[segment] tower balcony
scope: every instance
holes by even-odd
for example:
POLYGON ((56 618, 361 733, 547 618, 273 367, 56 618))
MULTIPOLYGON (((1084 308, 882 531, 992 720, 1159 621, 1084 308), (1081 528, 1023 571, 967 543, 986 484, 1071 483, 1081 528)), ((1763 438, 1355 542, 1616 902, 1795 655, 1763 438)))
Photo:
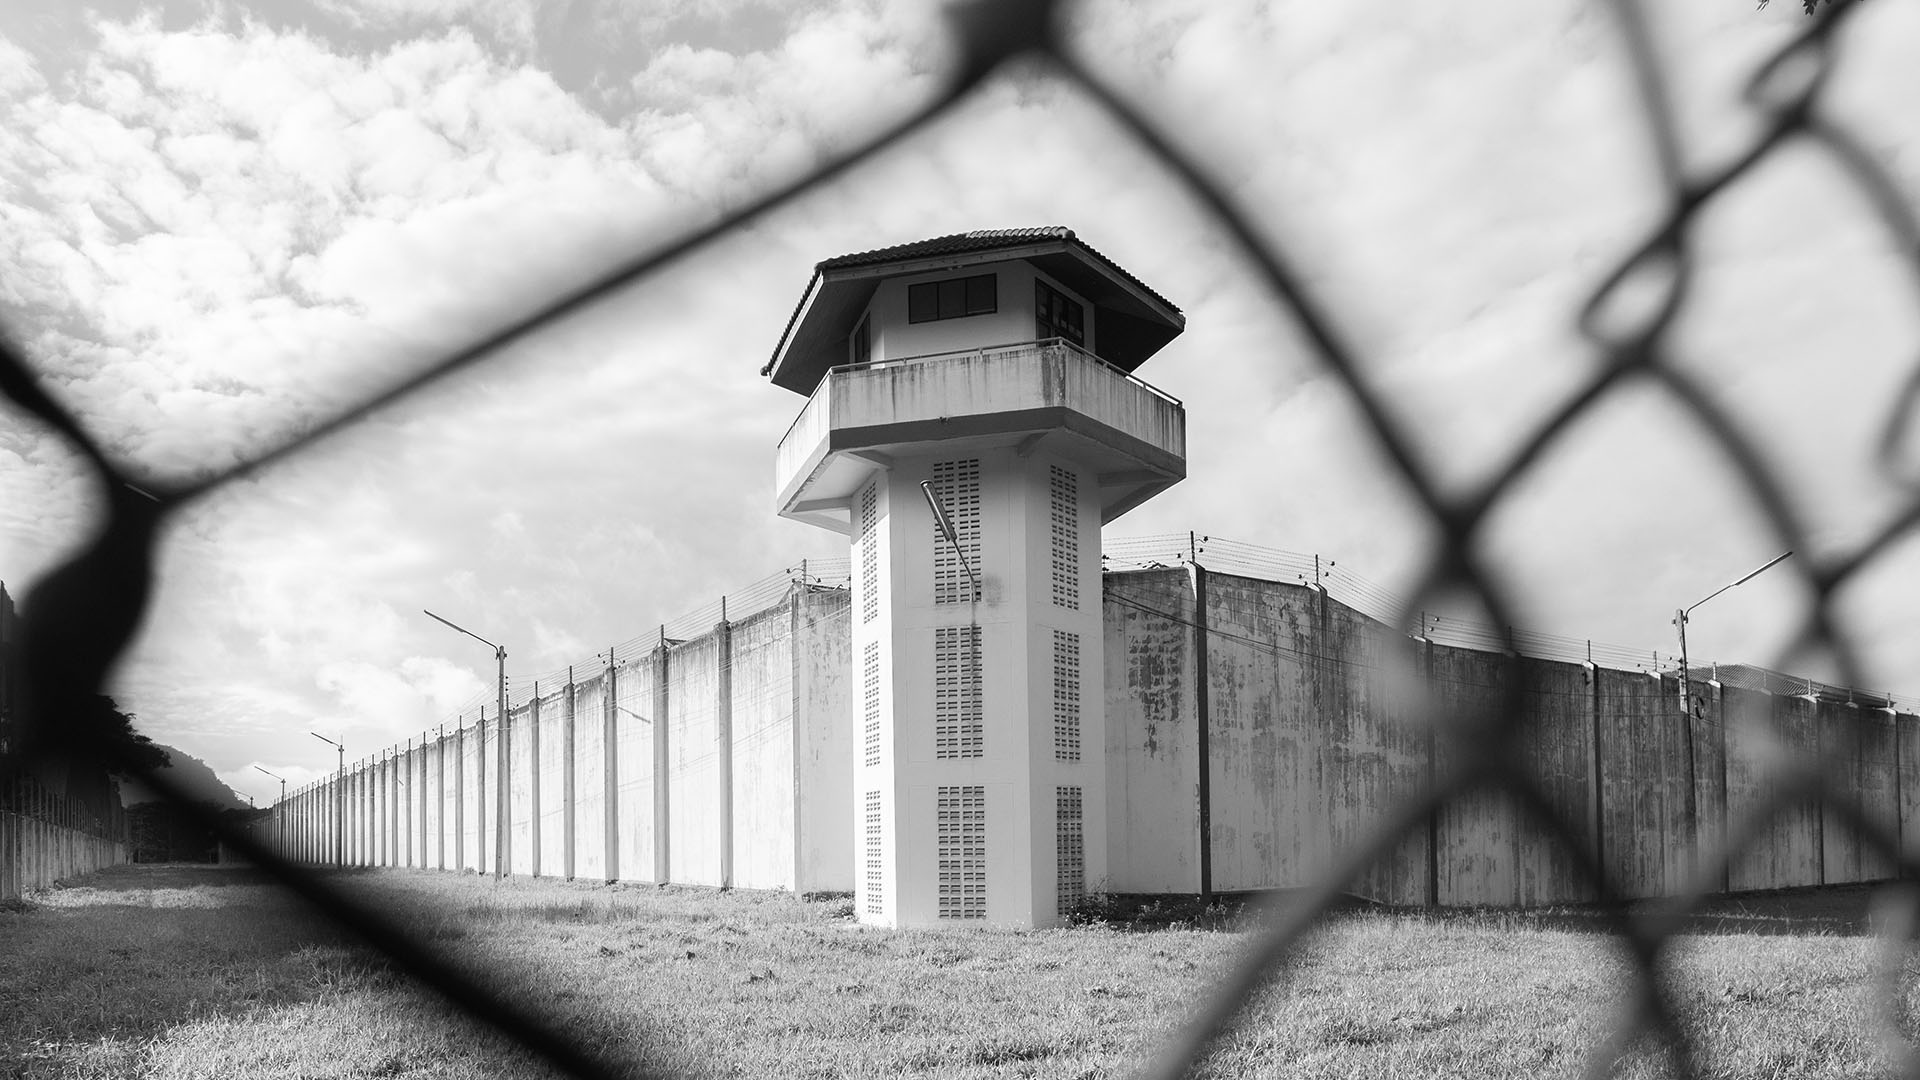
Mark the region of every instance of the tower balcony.
POLYGON ((1013 445, 1029 451, 1045 439, 1049 449, 1085 462, 1098 476, 1103 525, 1185 477, 1185 411, 1180 401, 1080 348, 1056 338, 840 366, 830 370, 777 447, 775 476, 780 515, 849 533, 849 500, 871 469, 938 444, 956 450, 1013 445))

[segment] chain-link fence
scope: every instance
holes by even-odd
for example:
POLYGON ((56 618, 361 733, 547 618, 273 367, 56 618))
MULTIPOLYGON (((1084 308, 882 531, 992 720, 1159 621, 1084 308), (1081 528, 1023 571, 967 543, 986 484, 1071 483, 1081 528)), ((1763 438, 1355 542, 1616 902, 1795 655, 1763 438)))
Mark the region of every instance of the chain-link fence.
MULTIPOLYGON (((34 378, 32 364, 11 344, 0 358, 0 390, 76 446, 106 491, 106 526, 79 553, 27 590, 21 651, 30 680, 25 706, 32 717, 61 717, 102 686, 152 599, 159 527, 183 508, 312 445, 380 408, 478 363, 560 318, 656 274, 746 222, 837 178, 952 109, 1010 60, 1037 60, 1088 95, 1174 174, 1240 250, 1274 300, 1285 308, 1322 366, 1356 405, 1361 423, 1410 495, 1434 536, 1411 610, 1446 592, 1471 595, 1496 627, 1513 626, 1514 592, 1476 542, 1491 514, 1569 428, 1625 386, 1656 385, 1723 451, 1774 533, 1794 549, 1811 550, 1807 517, 1733 415, 1674 356, 1671 331, 1687 305, 1694 274, 1690 240, 1702 212, 1790 147, 1819 154, 1874 208, 1901 256, 1920 274, 1920 223, 1890 175, 1856 135, 1823 108, 1822 95, 1835 68, 1835 34, 1856 9, 1854 2, 1828 5, 1750 75, 1745 102, 1764 121, 1729 163, 1699 173, 1686 168, 1669 84, 1639 0, 1614 0, 1604 5, 1621 31, 1638 100, 1638 121, 1659 165, 1664 210, 1574 314, 1579 330, 1605 361, 1586 385, 1536 424, 1491 480, 1453 494, 1362 372, 1357 346, 1306 282, 1290 251, 1265 238, 1210 164, 1180 149, 1164 123, 1144 114, 1061 44, 1056 3, 1039 0, 974 0, 952 12, 960 60, 938 98, 863 145, 715 223, 631 259, 625 265, 456 351, 375 396, 216 476, 157 488, 137 488, 102 448, 110 433, 89 431, 34 378), (1656 302, 1629 306, 1623 298, 1652 291, 1656 302)), ((1452 799, 1488 787, 1506 790, 1557 841, 1602 898, 1633 962, 1631 1004, 1590 1059, 1592 1074, 1605 1074, 1627 1045, 1651 1032, 1690 1076, 1700 1071, 1657 964, 1671 937, 1702 896, 1719 888, 1728 859, 1756 839, 1788 801, 1820 798, 1905 878, 1920 874, 1920 864, 1810 761, 1783 763, 1776 803, 1729 822, 1723 844, 1705 854, 1680 902, 1653 914, 1630 912, 1517 752, 1525 709, 1517 681, 1498 710, 1446 735, 1465 747, 1419 796, 1383 809, 1369 839, 1342 852, 1312 887, 1288 897, 1147 1067, 1150 1077, 1183 1076, 1233 1024, 1257 990, 1286 970, 1305 934, 1352 882, 1452 799)), ((225 840, 421 981, 572 1076, 609 1076, 615 1071, 539 1016, 518 1005, 510 986, 481 985, 460 976, 442 955, 342 894, 334 884, 237 834, 225 840)), ((1837 594, 1920 524, 1920 490, 1898 464, 1920 396, 1919 364, 1887 411, 1879 442, 1881 466, 1908 494, 1901 511, 1864 541, 1834 557, 1798 560, 1793 569, 1812 597, 1796 646, 1830 651, 1843 684, 1861 684, 1853 641, 1837 614, 1837 594)), ((157 775, 150 786, 195 813, 185 794, 157 775)), ((17 750, 31 757, 49 742, 28 727, 17 750)), ((642 1060, 620 1066, 625 1075, 659 1075, 642 1060)))

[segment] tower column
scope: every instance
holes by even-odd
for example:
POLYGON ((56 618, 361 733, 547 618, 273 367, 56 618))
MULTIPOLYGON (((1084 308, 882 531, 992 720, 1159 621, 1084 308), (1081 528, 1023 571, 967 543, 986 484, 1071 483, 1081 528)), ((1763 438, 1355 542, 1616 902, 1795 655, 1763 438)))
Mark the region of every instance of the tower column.
POLYGON ((860 918, 893 926, 974 920, 1037 926, 1056 925, 1105 874, 1104 812, 1105 789, 1102 714, 1097 697, 1101 667, 1097 504, 1090 472, 1066 458, 1004 445, 905 457, 873 472, 855 496, 852 554, 859 588, 853 615, 860 757, 857 765, 860 918), (931 480, 980 585, 975 600, 972 579, 939 529, 919 486, 931 480))
POLYGON ((1185 328, 1179 310, 1064 228, 977 231, 822 261, 763 374, 810 399, 779 445, 775 465, 780 514, 848 534, 855 568, 853 832, 858 917, 876 924, 990 923, 1042 927, 1059 923, 1106 875, 1106 781, 1099 542, 1101 526, 1185 477, 1182 404, 1129 374, 1185 328), (954 535, 947 537, 921 485, 929 486, 954 535))

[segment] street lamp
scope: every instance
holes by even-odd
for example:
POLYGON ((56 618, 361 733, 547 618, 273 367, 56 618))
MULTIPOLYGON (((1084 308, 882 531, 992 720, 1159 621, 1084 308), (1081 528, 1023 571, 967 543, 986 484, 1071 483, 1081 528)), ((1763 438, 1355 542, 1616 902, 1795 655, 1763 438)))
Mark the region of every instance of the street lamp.
POLYGON ((255 769, 280 782, 280 796, 274 808, 275 832, 275 845, 278 850, 284 837, 286 825, 285 816, 286 779, 257 765, 255 769))
MULTIPOLYGON (((505 662, 507 654, 505 648, 429 611, 421 609, 431 618, 494 649, 497 665, 499 772, 497 787, 496 850, 495 873, 496 880, 504 876, 505 865, 511 853, 508 835, 508 782, 510 775, 510 749, 505 662)), ((484 753, 484 742, 480 749, 484 753)))
POLYGON ((337 771, 334 793, 335 826, 334 831, 336 866, 345 866, 345 847, 344 824, 345 813, 344 800, 344 745, 310 730, 309 734, 335 747, 337 752, 337 771))
POLYGON ((920 486, 934 516, 937 527, 952 548, 968 575, 973 591, 972 595, 977 600, 980 591, 978 579, 958 541, 956 530, 944 506, 933 488, 931 481, 921 481, 920 486))
POLYGON ((285 786, 287 781, 283 778, 272 772, 256 765, 254 768, 266 775, 279 781, 281 786, 279 802, 285 802, 285 786))
MULTIPOLYGON (((1737 580, 1715 591, 1689 607, 1678 609, 1673 623, 1677 627, 1682 660, 1679 683, 1681 715, 1686 745, 1686 764, 1689 790, 1695 793, 1687 808, 1688 831, 1698 839, 1698 806, 1693 804, 1698 797, 1698 787, 1695 781, 1695 757, 1690 669, 1686 637, 1686 627, 1690 613, 1713 598, 1749 580, 1792 555, 1790 550, 1774 558, 1737 580)), ((1723 797, 1720 828, 1723 843, 1726 836, 1726 828, 1724 795, 1726 791, 1726 755, 1723 750, 1721 757, 1721 774, 1720 787, 1723 797)), ((1722 889, 1730 888, 1731 861, 1722 864, 1722 889)))
POLYGON ((1713 598, 1755 577, 1767 569, 1791 556, 1794 552, 1790 550, 1776 557, 1739 579, 1717 590, 1691 606, 1678 610, 1673 623, 1677 628, 1681 655, 1680 703, 1683 713, 1691 715, 1692 708, 1686 628, 1690 613, 1713 598))

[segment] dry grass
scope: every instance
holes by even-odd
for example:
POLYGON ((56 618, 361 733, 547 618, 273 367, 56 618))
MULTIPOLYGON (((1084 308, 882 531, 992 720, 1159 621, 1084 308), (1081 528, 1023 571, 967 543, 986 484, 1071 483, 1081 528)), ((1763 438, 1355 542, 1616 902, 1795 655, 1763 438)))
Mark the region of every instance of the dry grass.
MULTIPOLYGON (((648 1057, 677 1074, 712 1076, 1113 1077, 1134 1068, 1236 952, 1241 934, 1173 926, 1139 933, 1110 925, 1037 932, 997 930, 877 931, 854 925, 845 904, 760 894, 512 881, 388 871, 339 877, 525 1004, 545 1012, 613 1062, 648 1057)), ((542 1075, 542 1069, 393 972, 246 870, 138 868, 116 870, 0 918, 0 1077, 489 1077, 542 1075)), ((1607 938, 1530 917, 1430 917, 1372 913, 1337 916, 1320 932, 1291 976, 1264 994, 1251 1019, 1207 1063, 1212 1076, 1360 1077, 1547 1076, 1576 1073, 1620 1000, 1624 967, 1607 938)), ((1701 934, 1682 939, 1671 953, 1673 996, 1711 1056, 1711 1076, 1852 1077, 1883 1072, 1869 998, 1872 940, 1828 931, 1809 934, 1701 934)), ((1628 1077, 1666 1076, 1663 1058, 1642 1046, 1620 1063, 1628 1077)))

